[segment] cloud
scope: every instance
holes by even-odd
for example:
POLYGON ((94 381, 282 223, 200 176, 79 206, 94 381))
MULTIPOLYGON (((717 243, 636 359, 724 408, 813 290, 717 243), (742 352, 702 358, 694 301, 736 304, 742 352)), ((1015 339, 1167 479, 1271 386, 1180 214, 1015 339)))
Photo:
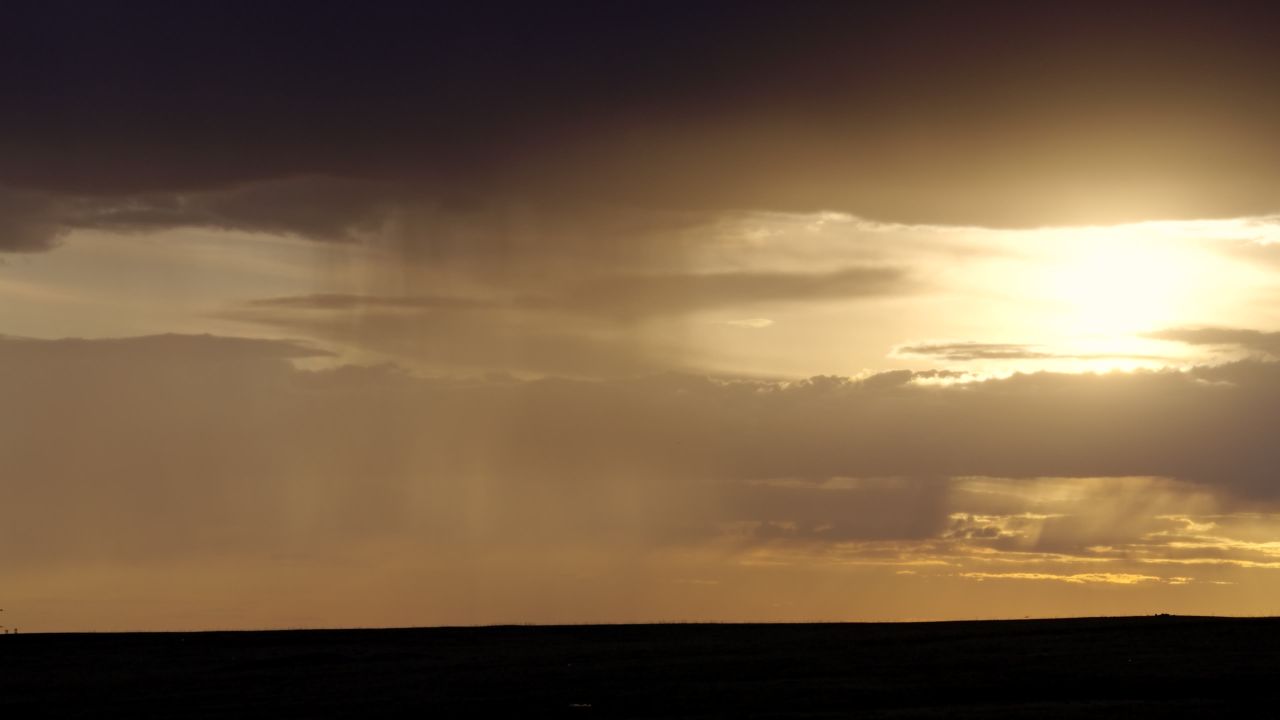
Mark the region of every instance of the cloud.
POLYGON ((361 295, 336 293, 317 294, 256 299, 248 302, 249 308, 266 308, 328 311, 367 310, 405 310, 420 311, 443 310, 467 310, 490 306, 494 304, 467 298, 440 296, 433 297, 421 296, 408 296, 402 297, 361 295))
POLYGON ((634 318, 648 315, 683 314, 705 310, 775 303, 788 303, 877 297, 908 292, 912 286, 906 274, 899 268, 855 268, 816 273, 748 272, 613 275, 571 285, 559 293, 548 296, 542 302, 551 307, 611 315, 621 318, 634 318))
POLYGON ((56 203, 40 194, 23 192, 0 187, 0 252, 30 252, 46 250, 53 246, 67 230, 58 212, 56 203))
MULTIPOLYGON (((959 11, 945 3, 910 8, 705 2, 657 7, 584 10, 577 5, 391 8, 318 11, 288 2, 270 9, 192 8, 143 3, 126 8, 64 10, 34 5, 16 11, 0 36, 9 58, 0 74, 10 112, 0 117, 0 184, 57 199, 55 222, 157 227, 185 224, 264 228, 327 240, 347 239, 379 224, 389 206, 475 211, 524 206, 550 218, 603 207, 713 215, 750 208, 797 212, 834 210, 885 221, 996 226, 1118 222, 1156 217, 1233 217, 1271 212, 1277 171, 1271 134, 1277 111, 1267 100, 1277 51, 1264 29, 1275 24, 1273 7, 1226 8, 1131 3, 1102 19, 1090 9, 1002 3, 959 11)), ((26 239, 5 241, 6 249, 48 247, 47 232, 28 227, 26 239)))
POLYGON ((221 316, 355 346, 424 366, 518 371, 586 377, 614 377, 666 370, 692 370, 698 364, 683 347, 650 339, 643 333, 647 324, 681 322, 698 312, 819 302, 873 299, 913 292, 916 286, 900 269, 874 267, 850 268, 827 272, 601 273, 546 282, 546 278, 515 279, 503 286, 472 287, 472 295, 401 295, 319 294, 259 299, 225 311, 221 316))
POLYGON ((894 355, 923 356, 953 361, 1024 359, 1050 359, 1055 355, 1034 349, 1038 346, 1021 344, 963 342, 961 343, 925 343, 901 346, 894 350, 894 355))
POLYGON ((0 228, 0 251, 28 251, 49 249, 61 235, 80 229, 141 232, 190 227, 286 234, 324 242, 355 242, 381 235, 399 207, 405 204, 399 189, 385 183, 325 176, 293 176, 253 181, 231 186, 189 191, 159 191, 141 194, 77 194, 0 188, 0 208, 6 221, 0 228))
MULTIPOLYGON (((858 381, 831 377, 786 384, 667 375, 615 381, 420 379, 382 367, 305 373, 289 363, 318 353, 296 343, 201 336, 160 336, 114 340, 0 340, 0 384, 7 399, 0 413, 11 477, 43 477, 46 482, 17 489, 32 507, 86 511, 104 501, 132 520, 159 501, 179 503, 164 516, 178 522, 185 512, 197 532, 204 507, 199 499, 216 493, 228 518, 254 512, 244 503, 269 502, 266 524, 294 492, 324 525, 367 489, 388 503, 368 512, 417 507, 441 531, 480 511, 487 533, 556 537, 578 528, 623 529, 658 538, 707 535, 722 523, 764 523, 811 540, 908 539, 954 534, 956 490, 945 477, 1105 477, 1106 506, 1119 514, 1106 527, 1124 527, 1130 517, 1205 513, 1186 493, 1143 482, 1122 493, 1119 477, 1172 477, 1227 498, 1264 502, 1280 497, 1269 472, 1277 459, 1269 436, 1280 383, 1262 384, 1239 372, 1237 385, 1199 382, 1196 373, 1162 372, 1083 376, 1044 373, 948 386, 924 385, 901 373, 858 381)), ((1082 511, 1099 518, 1095 502, 1046 509, 1015 502, 1016 479, 983 494, 965 489, 966 537, 1013 540, 1035 527, 1039 551, 1054 552, 1132 541, 1093 532, 1072 518, 1082 511)), ((1280 364, 1238 365, 1277 377, 1280 364)))
POLYGON ((1014 360, 1089 360, 1112 359, 1163 359, 1157 356, 1134 354, 1082 353, 1059 353, 1042 350, 1037 345, 1005 343, 954 342, 956 343, 923 343, 900 346, 894 349, 893 355, 927 357, 949 361, 1014 360))
POLYGON ((55 340, 0 336, 0 357, 7 361, 44 361, 88 355, 97 360, 109 359, 188 362, 198 358, 203 362, 215 361, 298 359, 331 356, 329 351, 308 346, 300 341, 197 335, 165 334, 149 336, 95 339, 67 338, 55 340))
MULTIPOLYGON (((391 577, 476 582, 530 592, 555 606, 577 596, 548 593, 547 577, 635 566, 619 580, 639 588, 663 575, 743 581, 782 567, 794 572, 915 569, 921 579, 968 573, 1061 575, 1067 583, 1101 583, 1130 575, 1229 581, 1220 573, 1262 571, 1276 566, 1271 514, 1280 500, 1273 478, 1280 364, 1253 362, 1192 370, 1078 376, 1044 373, 949 385, 929 384, 931 373, 894 372, 862 379, 827 377, 784 383, 666 374, 618 380, 518 380, 508 377, 421 377, 386 366, 307 371, 294 364, 318 353, 299 343, 210 336, 153 336, 137 339, 0 340, 0 486, 8 505, 23 509, 0 527, 0 544, 21 549, 5 567, 7 583, 29 587, 42 577, 90 577, 94 567, 127 574, 159 592, 174 575, 234 566, 242 579, 284 572, 336 581, 353 573, 383 588, 391 577)), ((439 601, 453 614, 475 599, 464 594, 439 601)))
POLYGON ((1013 572, 1007 573, 968 572, 961 573, 961 577, 982 581, 989 580, 1018 580, 1055 581, 1076 584, 1107 584, 1130 585, 1148 582, 1163 582, 1182 581, 1184 578, 1177 578, 1167 581, 1157 576, 1128 573, 1078 573, 1074 574, 1028 573, 1013 572))
MULTIPOLYGON (((553 287, 532 286, 525 293, 485 302, 469 298, 437 296, 386 296, 325 294, 252 300, 249 307, 328 310, 377 309, 424 310, 472 309, 499 305, 512 309, 561 312, 580 315, 601 315, 613 318, 632 319, 655 315, 681 315, 707 310, 775 303, 793 303, 878 297, 909 292, 913 287, 903 270, 896 268, 852 268, 826 272, 744 272, 613 274, 566 282, 553 287)), ((762 327, 757 319, 748 321, 752 327, 762 327)))
POLYGON ((260 299, 222 312, 221 317, 316 338, 345 347, 353 347, 420 368, 454 372, 516 372, 575 377, 622 377, 680 368, 680 353, 654 344, 631 328, 601 322, 595 314, 600 308, 582 308, 579 316, 570 313, 577 308, 551 309, 515 298, 440 296, 388 296, 337 294, 321 294, 260 299))
POLYGON ((111 197, 82 196, 75 199, 62 219, 69 227, 138 231, 179 227, 200 227, 297 235, 319 241, 355 241, 380 232, 397 203, 397 188, 374 182, 328 176, 294 176, 263 180, 222 188, 193 192, 143 194, 111 197))
POLYGON ((945 526, 949 488, 944 479, 910 478, 857 478, 818 483, 796 482, 757 482, 728 485, 722 495, 723 511, 727 521, 757 523, 754 534, 759 538, 778 537, 790 539, 829 542, 875 539, 923 539, 937 536, 945 526))
POLYGON ((1273 357, 1280 357, 1280 332, 1268 332, 1251 329, 1245 329, 1214 327, 1202 328, 1176 328, 1147 333, 1145 337, 1194 345, 1202 345, 1237 348, 1256 352, 1273 357))

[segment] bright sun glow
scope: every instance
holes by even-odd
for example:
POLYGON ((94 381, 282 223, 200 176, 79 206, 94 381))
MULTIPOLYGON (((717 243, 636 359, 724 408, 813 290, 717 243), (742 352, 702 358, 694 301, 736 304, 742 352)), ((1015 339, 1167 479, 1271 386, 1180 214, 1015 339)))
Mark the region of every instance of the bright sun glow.
POLYGON ((1165 238, 1149 236, 1121 237, 1112 232, 1082 232, 1080 236, 1059 246, 1043 272, 1044 292, 1047 298, 1062 305, 1056 321, 1061 332, 1080 337, 1129 335, 1179 323, 1188 313, 1188 305, 1204 287, 1208 270, 1201 250, 1165 238))
POLYGON ((1189 349, 1153 340, 1146 335, 1165 328, 1227 324, 1247 313, 1270 280, 1232 254, 1232 244, 1257 243, 1246 221, 1148 222, 1108 227, 1056 228, 1010 231, 988 231, 989 243, 1008 252, 1006 257, 969 265, 966 277, 956 276, 975 297, 988 296, 975 311, 975 322, 994 329, 987 342, 1026 342, 1059 359, 1001 363, 1001 370, 1040 368, 1095 371, 1152 367, 1178 361, 1189 349))

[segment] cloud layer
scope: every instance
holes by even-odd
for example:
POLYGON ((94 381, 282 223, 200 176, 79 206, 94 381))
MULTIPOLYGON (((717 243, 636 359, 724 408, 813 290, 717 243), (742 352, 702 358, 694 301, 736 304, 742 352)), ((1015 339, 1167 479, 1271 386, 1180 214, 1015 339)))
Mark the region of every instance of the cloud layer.
POLYGON ((794 211, 839 210, 879 220, 998 226, 1112 222, 1159 217, 1241 216, 1275 211, 1276 158, 1270 132, 1280 108, 1272 101, 1275 9, 1265 4, 1118 3, 1106 10, 999 2, 961 8, 949 3, 788 5, 697 2, 604 8, 566 4, 349 8, 277 2, 272 8, 179 8, 155 2, 101 5, 25 4, 12 10, 3 30, 0 79, 10 111, 0 114, 1 185, 52 204, 0 229, 0 246, 10 250, 46 247, 64 226, 87 222, 156 226, 196 223, 296 232, 330 240, 384 219, 395 206, 488 209, 522 205, 552 217, 594 206, 718 214, 748 208, 794 211), (278 185, 298 176, 328 179, 278 185))
POLYGON ((1238 349, 1274 359, 1280 356, 1280 332, 1269 332, 1243 328, 1201 327, 1203 328, 1174 328, 1148 333, 1147 336, 1156 339, 1183 343, 1191 345, 1214 346, 1225 349, 1238 349))
MULTIPOLYGON (((0 340, 0 420, 8 503, 25 509, 1 530, 5 546, 24 549, 6 565, 13 579, 98 567, 163 568, 176 563, 298 563, 321 575, 336 572, 329 559, 425 553, 458 559, 447 574, 474 572, 481 558, 539 547, 545 569, 588 548, 649 559, 671 574, 695 557, 701 573, 798 563, 991 573, 1058 573, 1066 583, 1127 582, 1123 573, 1195 578, 1198 566, 1271 567, 1273 548, 1250 538, 1241 519, 1208 533, 1207 515, 1267 510, 1280 498, 1273 476, 1280 371, 1275 363, 1247 363, 1189 371, 1077 376, 1045 373, 949 386, 918 385, 910 372, 858 381, 827 377, 784 385, 669 375, 613 382, 422 379, 386 367, 301 371, 289 363, 315 352, 289 343, 199 336, 170 336, 100 341, 0 340)), ((531 580, 513 574, 510 589, 531 580)))

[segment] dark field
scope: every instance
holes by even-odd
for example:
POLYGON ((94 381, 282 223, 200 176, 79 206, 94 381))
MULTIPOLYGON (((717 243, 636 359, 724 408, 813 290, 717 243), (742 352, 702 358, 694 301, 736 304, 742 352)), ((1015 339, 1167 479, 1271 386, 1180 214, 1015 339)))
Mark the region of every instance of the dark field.
POLYGON ((577 626, 320 631, 14 635, 0 636, 0 710, 4 717, 65 716, 368 717, 429 713, 434 717, 476 716, 677 717, 879 717, 976 718, 999 717, 1210 717, 1259 705, 1269 717, 1280 694, 1280 619, 1142 618, 899 624, 577 626))

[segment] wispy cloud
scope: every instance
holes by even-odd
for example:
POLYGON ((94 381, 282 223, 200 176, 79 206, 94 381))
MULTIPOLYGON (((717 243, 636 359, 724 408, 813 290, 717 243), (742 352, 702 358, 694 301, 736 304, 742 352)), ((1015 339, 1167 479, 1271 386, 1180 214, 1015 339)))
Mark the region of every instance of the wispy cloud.
POLYGON ((1119 359, 1165 359, 1161 356, 1126 353, 1064 353, 1045 350, 1039 345, 1010 343, 950 342, 927 342, 900 346, 893 350, 892 355, 903 357, 928 357, 941 360, 958 362, 996 360, 1096 360, 1119 359))
POLYGON ((1254 329, 1214 327, 1200 328, 1174 328, 1147 333, 1146 336, 1155 339, 1194 345, 1234 348, 1261 353, 1267 356, 1280 357, 1280 331, 1262 331, 1254 329))
POLYGON ((1162 578, 1157 576, 1129 573, 1088 573, 1064 574, 1025 572, 1001 573, 975 572, 965 572, 958 574, 962 577, 980 581, 997 580, 1049 581, 1076 584, 1102 584, 1131 585, 1150 582, 1167 582, 1175 584, 1183 584, 1184 578, 1162 578))
POLYGON ((761 329, 769 327, 773 325, 774 321, 768 318, 747 318, 749 319, 728 320, 725 324, 735 327, 751 329, 761 329))

